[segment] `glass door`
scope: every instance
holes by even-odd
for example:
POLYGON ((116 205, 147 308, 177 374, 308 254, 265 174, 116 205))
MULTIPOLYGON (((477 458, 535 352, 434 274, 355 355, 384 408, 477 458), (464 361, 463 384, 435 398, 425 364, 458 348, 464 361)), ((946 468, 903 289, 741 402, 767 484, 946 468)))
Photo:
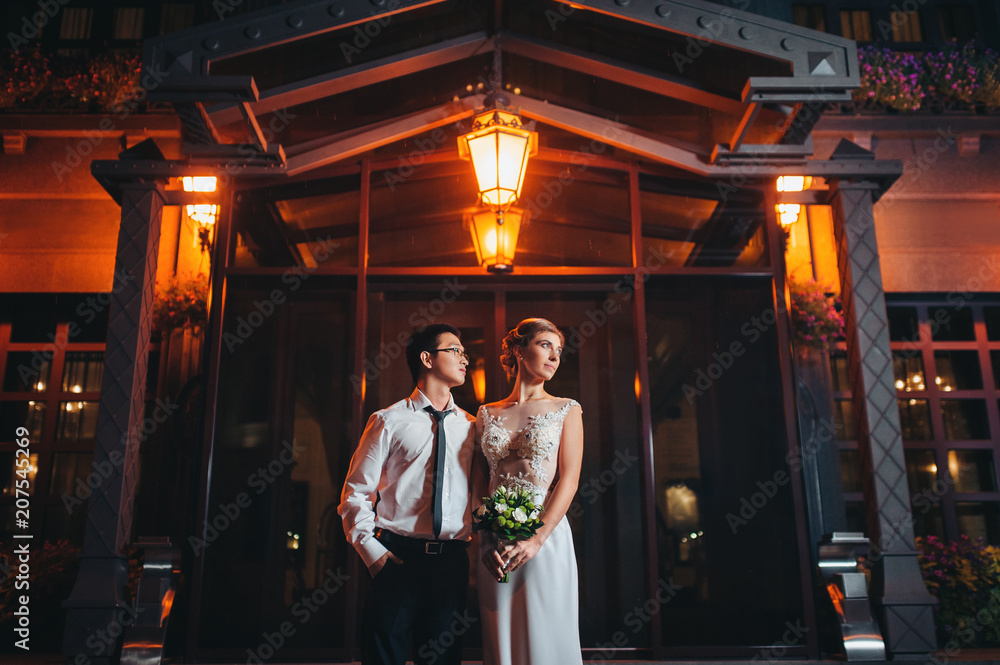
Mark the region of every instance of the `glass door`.
MULTIPOLYGON (((407 396, 414 387, 405 362, 405 340, 416 326, 443 321, 460 327, 472 370, 466 384, 454 391, 457 404, 475 415, 480 404, 504 398, 512 388, 498 362, 501 337, 524 318, 544 316, 563 329, 567 339, 560 370, 546 388, 553 395, 574 398, 582 404, 585 429, 584 461, 577 498, 569 511, 579 567, 581 633, 585 649, 606 650, 619 632, 628 635, 612 648, 649 649, 651 637, 648 621, 637 627, 630 622, 630 610, 645 603, 643 504, 639 446, 633 316, 630 290, 549 283, 516 288, 460 279, 428 283, 371 287, 369 296, 364 409, 366 415, 407 396)), ((474 629, 466 636, 467 658, 478 659, 479 631, 474 629)), ((479 616, 474 574, 470 584, 470 613, 479 616)))
POLYGON ((650 280, 645 291, 653 448, 657 562, 660 578, 669 580, 676 593, 660 612, 663 645, 668 653, 737 654, 761 645, 780 644, 791 654, 804 654, 811 619, 803 604, 793 486, 799 481, 797 468, 790 464, 782 403, 782 386, 771 279, 658 277, 650 280))
POLYGON ((352 393, 347 379, 353 366, 354 300, 350 283, 316 277, 294 289, 278 276, 231 279, 224 318, 216 424, 205 512, 197 518, 186 548, 196 574, 197 624, 196 649, 207 656, 237 653, 265 662, 278 651, 284 659, 318 651, 335 656, 344 656, 353 607, 349 605, 352 551, 345 541, 336 508, 353 448, 352 393))
POLYGON ((562 285, 506 293, 505 331, 525 318, 541 316, 554 322, 567 336, 560 369, 546 388, 551 395, 574 398, 582 405, 584 425, 584 457, 577 496, 568 513, 573 532, 579 572, 581 641, 586 653, 618 660, 614 653, 649 649, 652 645, 650 620, 643 620, 633 611, 647 603, 644 491, 642 482, 638 400, 632 291, 624 280, 604 288, 562 285))

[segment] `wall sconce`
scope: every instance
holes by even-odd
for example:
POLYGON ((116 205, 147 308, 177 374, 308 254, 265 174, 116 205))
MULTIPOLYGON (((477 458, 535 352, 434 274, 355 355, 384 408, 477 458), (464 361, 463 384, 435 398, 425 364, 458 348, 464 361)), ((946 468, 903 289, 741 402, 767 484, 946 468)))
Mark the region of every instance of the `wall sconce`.
POLYGON ((776 208, 781 226, 786 228, 797 221, 798 221, 801 211, 801 204, 777 204, 776 208))
MULTIPOLYGON (((215 204, 187 204, 186 209, 187 216, 198 225, 198 237, 203 252, 208 250, 212 244, 213 228, 218 218, 219 206, 215 204)), ((205 193, 216 192, 217 178, 213 176, 184 176, 182 182, 184 191, 205 193)))
MULTIPOLYGON (((810 176, 779 176, 776 182, 776 192, 803 192, 811 187, 813 178, 810 176)), ((786 228, 798 221, 802 208, 801 204, 797 203, 780 203, 776 205, 779 221, 782 227, 786 228)))
POLYGON ((478 212, 467 216, 468 224, 470 228, 478 262, 492 272, 511 272, 513 265, 520 226, 527 221, 527 212, 517 209, 510 209, 505 213, 489 211, 478 212))
POLYGON ((813 178, 810 176, 781 176, 777 178, 776 187, 778 192, 801 192, 811 187, 813 178))

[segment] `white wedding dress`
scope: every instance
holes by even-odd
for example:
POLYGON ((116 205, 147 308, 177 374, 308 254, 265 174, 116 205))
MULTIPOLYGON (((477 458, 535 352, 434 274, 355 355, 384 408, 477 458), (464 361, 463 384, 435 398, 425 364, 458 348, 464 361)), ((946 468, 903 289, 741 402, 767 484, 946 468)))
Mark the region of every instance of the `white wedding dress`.
MULTIPOLYGON (((510 574, 508 583, 499 583, 480 562, 476 567, 483 631, 483 665, 582 665, 579 632, 578 574, 571 529, 564 516, 532 560, 510 574)), ((574 400, 541 401, 522 403, 518 416, 508 416, 511 406, 493 414, 484 404, 477 415, 482 449, 490 467, 490 495, 501 485, 510 488, 525 488, 545 496, 556 475, 559 447, 564 419, 571 408, 581 406, 574 400)), ((481 537, 482 548, 489 547, 490 538, 481 537)))

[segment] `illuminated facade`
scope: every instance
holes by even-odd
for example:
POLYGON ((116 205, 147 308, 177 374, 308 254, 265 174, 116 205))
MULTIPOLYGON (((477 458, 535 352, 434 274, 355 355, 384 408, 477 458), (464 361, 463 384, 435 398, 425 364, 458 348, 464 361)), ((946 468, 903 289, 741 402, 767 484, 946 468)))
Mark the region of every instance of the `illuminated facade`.
MULTIPOLYGON (((865 19, 829 3, 742 3, 773 18, 709 3, 399 2, 306 2, 242 11, 144 41, 151 112, 126 115, 92 141, 95 116, 2 116, 5 180, 0 249, 5 318, 0 324, 4 422, 32 422, 38 537, 71 537, 85 554, 67 609, 66 654, 86 653, 86 638, 121 606, 127 551, 139 536, 170 536, 185 576, 172 612, 167 651, 200 660, 269 659, 266 636, 295 620, 280 658, 349 661, 357 652, 356 619, 366 591, 364 570, 344 539, 335 508, 349 460, 368 414, 410 392, 402 347, 411 328, 439 320, 458 324, 473 361, 472 379, 455 397, 467 411, 506 393, 496 351, 504 332, 525 316, 545 315, 567 331, 568 352, 551 389, 583 403, 586 451, 579 496, 570 513, 581 572, 581 626, 587 652, 620 658, 750 658, 796 624, 809 628, 787 646, 787 655, 816 660, 837 647, 821 617, 829 602, 815 570, 818 543, 830 531, 863 531, 881 547, 875 571, 885 586, 872 600, 890 655, 924 654, 935 647, 930 607, 915 558, 914 535, 980 536, 1000 543, 1000 490, 996 483, 1000 318, 994 114, 862 115, 839 112, 860 82, 855 44, 827 26, 862 40, 865 19), (489 230, 477 235, 478 182, 458 149, 487 93, 498 56, 510 105, 539 133, 510 222, 510 257, 488 262, 489 230), (816 278, 843 296, 847 335, 824 362, 793 346, 786 307, 789 278, 816 278), (210 277, 209 318, 201 329, 154 335, 153 297, 173 275, 210 277), (810 175, 802 191, 777 192, 776 179, 810 175), (181 181, 216 176, 214 192, 181 181)), ((928 6, 942 37, 966 24, 928 6)), ((936 39, 924 28, 896 33, 903 45, 936 39)), ((986 27, 998 18, 975 5, 986 27)))

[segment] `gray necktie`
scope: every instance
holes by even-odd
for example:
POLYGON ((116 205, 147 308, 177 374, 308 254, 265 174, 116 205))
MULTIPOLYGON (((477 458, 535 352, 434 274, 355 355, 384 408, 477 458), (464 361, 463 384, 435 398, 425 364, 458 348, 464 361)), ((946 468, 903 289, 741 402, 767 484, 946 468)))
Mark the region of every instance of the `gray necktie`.
POLYGON ((446 452, 446 440, 444 424, 444 419, 451 411, 437 411, 432 406, 428 406, 424 409, 433 415, 437 423, 435 441, 432 508, 433 512, 433 530, 435 538, 439 538, 443 520, 443 494, 444 472, 446 452))

